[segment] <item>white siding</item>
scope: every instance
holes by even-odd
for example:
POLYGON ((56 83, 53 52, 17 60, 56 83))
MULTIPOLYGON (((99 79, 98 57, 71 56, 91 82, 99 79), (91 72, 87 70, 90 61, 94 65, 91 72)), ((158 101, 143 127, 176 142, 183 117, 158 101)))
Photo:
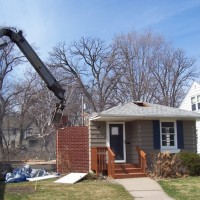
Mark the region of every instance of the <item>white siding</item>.
MULTIPOLYGON (((196 98, 196 103, 197 101, 197 95, 200 95, 200 84, 196 82, 194 82, 191 87, 183 101, 180 106, 180 109, 187 110, 191 111, 192 110, 191 103, 191 98, 194 97, 196 98)), ((200 121, 198 121, 196 122, 197 134, 197 151, 200 155, 200 121)), ((197 104, 196 106, 196 110, 197 109, 195 112, 196 112, 200 113, 200 109, 199 111, 198 108, 197 104)))

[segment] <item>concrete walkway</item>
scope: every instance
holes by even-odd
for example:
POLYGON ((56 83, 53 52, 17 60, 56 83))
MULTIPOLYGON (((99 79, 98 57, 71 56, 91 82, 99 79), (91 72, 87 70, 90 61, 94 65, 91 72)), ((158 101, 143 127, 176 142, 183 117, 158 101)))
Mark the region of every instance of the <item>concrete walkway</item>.
POLYGON ((146 178, 137 178, 119 179, 115 179, 116 182, 120 184, 133 196, 135 200, 174 200, 166 194, 158 183, 152 179, 148 177, 144 177, 146 178))

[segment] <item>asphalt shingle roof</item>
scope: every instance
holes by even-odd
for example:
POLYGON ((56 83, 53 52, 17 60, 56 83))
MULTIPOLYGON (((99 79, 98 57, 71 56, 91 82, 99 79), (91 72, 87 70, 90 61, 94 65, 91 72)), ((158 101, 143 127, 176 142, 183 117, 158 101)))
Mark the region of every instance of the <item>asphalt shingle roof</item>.
POLYGON ((148 103, 144 102, 130 102, 123 105, 119 105, 110 109, 104 111, 100 113, 99 114, 96 118, 116 117, 120 117, 129 118, 127 117, 134 118, 154 118, 158 117, 167 118, 179 118, 196 119, 200 119, 200 114, 198 113, 193 112, 171 107, 155 104, 148 103))

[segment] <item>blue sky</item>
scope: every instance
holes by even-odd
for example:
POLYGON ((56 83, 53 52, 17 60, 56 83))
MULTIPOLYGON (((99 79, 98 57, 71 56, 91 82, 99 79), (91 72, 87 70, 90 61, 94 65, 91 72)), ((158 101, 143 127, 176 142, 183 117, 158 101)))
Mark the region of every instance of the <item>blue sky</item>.
POLYGON ((101 38, 109 43, 116 34, 127 33, 134 30, 140 32, 149 29, 162 35, 176 47, 184 49, 188 56, 196 57, 200 58, 200 0, 75 0, 0 0, 0 5, 1 9, 0 14, 0 26, 13 26, 23 30, 26 35, 27 40, 39 48, 39 54, 42 60, 47 60, 48 54, 57 43, 64 41, 68 43, 78 40, 83 36, 88 36, 101 38))

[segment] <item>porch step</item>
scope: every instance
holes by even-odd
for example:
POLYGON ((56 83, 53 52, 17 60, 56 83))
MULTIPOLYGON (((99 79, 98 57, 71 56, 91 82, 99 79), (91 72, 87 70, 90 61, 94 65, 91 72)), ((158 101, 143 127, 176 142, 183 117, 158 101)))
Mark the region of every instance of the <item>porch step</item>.
POLYGON ((143 169, 139 168, 137 164, 129 164, 125 163, 123 164, 116 164, 115 163, 114 178, 118 179, 123 178, 133 178, 140 177, 144 177, 147 175, 141 170, 143 169))
POLYGON ((115 169, 117 169, 121 168, 119 169, 124 168, 138 168, 138 164, 130 163, 123 163, 117 164, 119 163, 116 164, 115 162, 115 169))

